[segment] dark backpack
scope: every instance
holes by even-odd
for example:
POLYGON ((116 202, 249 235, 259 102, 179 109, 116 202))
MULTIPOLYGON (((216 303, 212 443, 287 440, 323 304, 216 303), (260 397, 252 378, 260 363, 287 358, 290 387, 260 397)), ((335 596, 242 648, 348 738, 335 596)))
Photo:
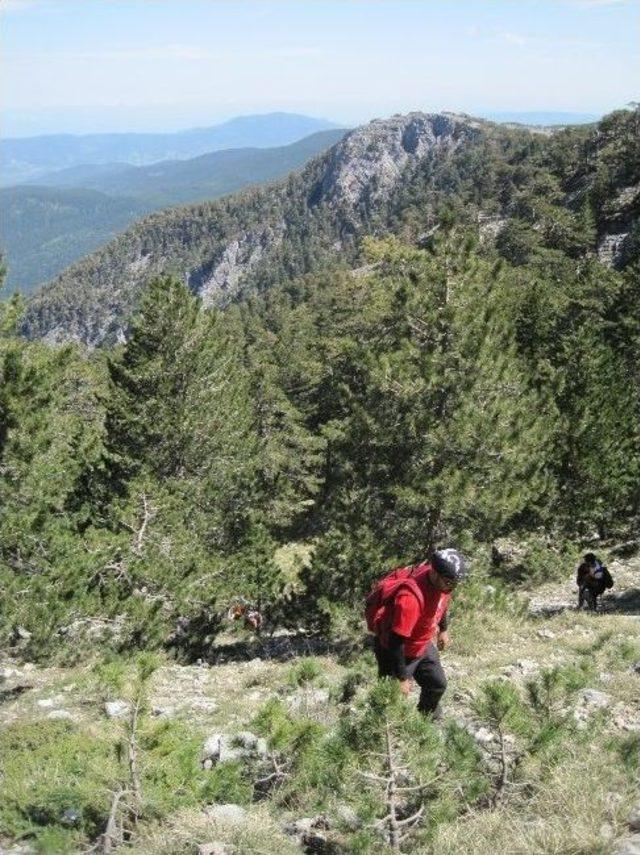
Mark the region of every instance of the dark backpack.
POLYGON ((391 609, 398 591, 402 588, 411 590, 417 598, 421 609, 424 608, 425 601, 423 592, 413 574, 421 565, 403 567, 395 569, 380 579, 374 586, 365 601, 365 614, 368 630, 378 636, 383 630, 391 613, 391 609))
POLYGON ((609 589, 613 587, 614 583, 612 578, 606 566, 602 566, 603 576, 603 580, 605 589, 609 589))

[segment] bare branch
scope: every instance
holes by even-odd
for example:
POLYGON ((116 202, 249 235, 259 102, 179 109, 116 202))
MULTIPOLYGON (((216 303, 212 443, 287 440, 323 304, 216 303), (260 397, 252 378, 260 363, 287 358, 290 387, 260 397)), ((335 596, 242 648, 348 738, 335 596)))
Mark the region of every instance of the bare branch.
POLYGON ((130 790, 120 789, 113 793, 107 824, 99 843, 100 851, 104 855, 109 855, 122 841, 122 824, 119 829, 117 820, 120 802, 125 795, 129 794, 130 790))
POLYGON ((146 531, 149 523, 158 511, 148 503, 146 493, 142 492, 141 497, 142 505, 141 518, 138 529, 135 533, 134 543, 132 547, 132 552, 139 557, 142 555, 142 550, 146 531))

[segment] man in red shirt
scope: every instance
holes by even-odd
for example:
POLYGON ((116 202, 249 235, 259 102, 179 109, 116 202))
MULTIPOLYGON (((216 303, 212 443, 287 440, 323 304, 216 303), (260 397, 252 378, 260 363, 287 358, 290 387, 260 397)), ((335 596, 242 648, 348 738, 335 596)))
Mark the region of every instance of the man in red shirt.
POLYGON ((446 679, 437 650, 443 650, 450 644, 447 629, 447 611, 452 592, 459 582, 466 578, 466 567, 463 557, 454 549, 435 550, 430 560, 412 568, 411 575, 414 583, 400 586, 389 606, 388 617, 381 622, 375 641, 375 651, 380 677, 394 677, 399 680, 402 692, 409 696, 414 678, 421 689, 418 710, 436 719, 441 717, 439 702, 446 689, 446 679), (418 586, 422 595, 422 601, 416 593, 415 582, 418 586))

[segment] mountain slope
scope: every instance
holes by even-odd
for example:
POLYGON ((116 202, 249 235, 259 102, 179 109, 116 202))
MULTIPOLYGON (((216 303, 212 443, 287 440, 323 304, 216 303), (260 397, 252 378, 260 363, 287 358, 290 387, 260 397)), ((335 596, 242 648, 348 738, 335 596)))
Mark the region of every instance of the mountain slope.
POLYGON ((258 183, 276 179, 299 167, 342 137, 345 131, 322 131, 290 145, 271 149, 240 149, 212 153, 184 161, 170 161, 147 167, 134 167, 123 165, 73 167, 62 174, 67 186, 60 187, 20 186, 0 189, 0 238, 8 263, 7 288, 30 292, 75 261, 98 247, 144 214, 162 207, 218 197, 258 183))
POLYGON ((513 263, 523 263, 538 249, 574 257, 599 251, 604 261, 623 265, 637 254, 635 231, 639 210, 640 158, 636 156, 640 112, 615 113, 595 128, 572 128, 551 136, 497 126, 464 116, 412 114, 375 121, 348 134, 341 142, 277 186, 255 190, 221 201, 149 216, 89 259, 69 269, 31 303, 23 328, 29 336, 45 335, 53 339, 78 338, 93 345, 120 335, 146 281, 160 273, 172 273, 187 281, 206 303, 225 304, 244 291, 267 286, 335 262, 356 264, 361 236, 393 232, 414 238, 436 226, 445 210, 479 231, 482 240, 498 236, 501 252, 513 263))
POLYGON ((107 241, 149 210, 147 206, 134 199, 106 195, 93 190, 18 186, 9 188, 0 188, 0 239, 8 268, 6 288, 9 292, 17 289, 27 294, 65 267, 107 241))
POLYGON ((0 141, 0 171, 3 185, 18 183, 33 179, 48 172, 78 165, 123 162, 133 164, 145 164, 168 159, 185 159, 216 150, 251 147, 265 148, 286 145, 318 131, 335 128, 334 124, 325 120, 289 113, 273 113, 261 115, 239 117, 213 127, 193 129, 172 134, 133 134, 57 135, 7 139, 0 141))

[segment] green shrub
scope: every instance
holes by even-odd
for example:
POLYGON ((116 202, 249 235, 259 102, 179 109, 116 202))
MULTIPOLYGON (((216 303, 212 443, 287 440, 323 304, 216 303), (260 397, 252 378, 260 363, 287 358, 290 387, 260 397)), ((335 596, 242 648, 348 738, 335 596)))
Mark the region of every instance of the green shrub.
POLYGON ((103 738, 83 730, 66 721, 42 721, 28 724, 15 723, 8 725, 0 734, 0 758, 3 774, 0 790, 0 832, 12 838, 24 836, 32 837, 42 848, 45 840, 59 839, 61 846, 68 840, 70 848, 82 841, 95 838, 103 829, 108 814, 111 782, 116 778, 116 763, 111 744, 103 738), (76 817, 70 829, 66 812, 76 817))
POLYGON ((292 668, 288 678, 290 683, 295 686, 302 686, 313 683, 321 677, 324 670, 322 664, 316 659, 312 657, 302 657, 292 668))

